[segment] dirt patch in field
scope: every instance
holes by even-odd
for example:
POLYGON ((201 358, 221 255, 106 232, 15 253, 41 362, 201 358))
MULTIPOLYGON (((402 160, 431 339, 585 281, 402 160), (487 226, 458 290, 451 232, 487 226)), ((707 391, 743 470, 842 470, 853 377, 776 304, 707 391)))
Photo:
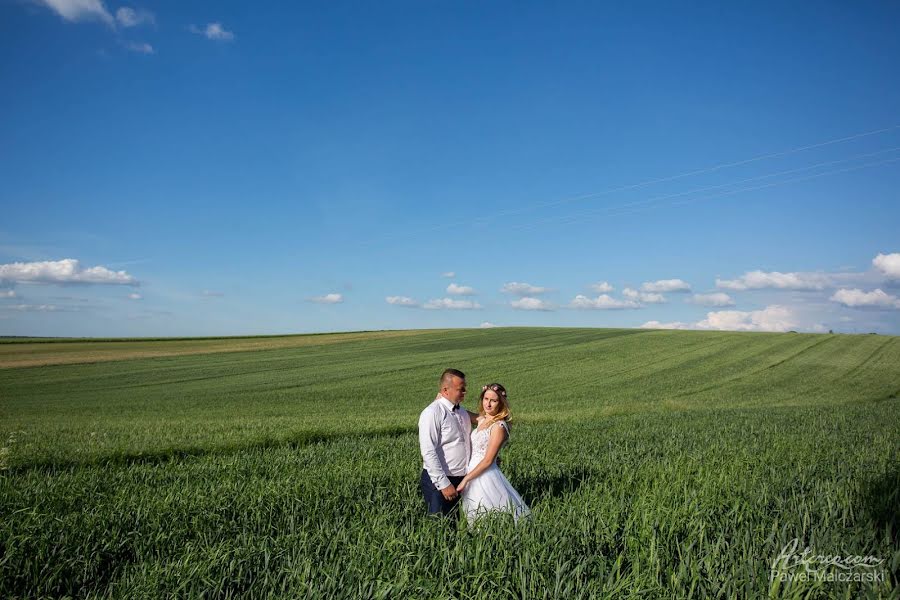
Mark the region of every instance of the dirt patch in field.
POLYGON ((51 342, 0 344, 0 368, 11 368, 103 362, 159 357, 264 350, 327 345, 364 340, 372 340, 422 335, 430 332, 426 330, 400 331, 324 334, 258 338, 237 338, 182 340, 51 342))

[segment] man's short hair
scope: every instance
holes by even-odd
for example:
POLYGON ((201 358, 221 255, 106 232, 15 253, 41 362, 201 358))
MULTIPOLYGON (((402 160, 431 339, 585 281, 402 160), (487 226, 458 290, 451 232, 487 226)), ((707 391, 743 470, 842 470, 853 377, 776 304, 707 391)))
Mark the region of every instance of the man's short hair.
POLYGON ((457 377, 464 380, 466 375, 461 371, 453 368, 447 368, 443 373, 440 379, 440 384, 443 388, 443 386, 450 383, 453 377, 457 377))

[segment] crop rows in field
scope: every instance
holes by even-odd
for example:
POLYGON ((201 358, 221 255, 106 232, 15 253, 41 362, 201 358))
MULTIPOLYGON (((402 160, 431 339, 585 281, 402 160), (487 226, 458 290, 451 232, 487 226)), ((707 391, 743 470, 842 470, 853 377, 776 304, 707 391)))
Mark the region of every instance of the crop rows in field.
POLYGON ((0 433, 7 442, 6 467, 0 476, 0 596, 192 596, 549 598, 554 597, 890 597, 897 594, 898 540, 900 340, 891 337, 616 330, 503 329, 421 333, 260 350, 0 370, 0 433), (450 364, 468 372, 471 388, 493 379, 508 386, 514 414, 512 441, 504 451, 503 470, 533 508, 532 520, 519 528, 499 521, 477 529, 426 519, 417 484, 420 463, 414 428, 418 412, 434 396, 436 375, 450 364), (771 560, 793 538, 826 553, 882 556, 886 580, 878 584, 782 583, 769 581, 771 560))

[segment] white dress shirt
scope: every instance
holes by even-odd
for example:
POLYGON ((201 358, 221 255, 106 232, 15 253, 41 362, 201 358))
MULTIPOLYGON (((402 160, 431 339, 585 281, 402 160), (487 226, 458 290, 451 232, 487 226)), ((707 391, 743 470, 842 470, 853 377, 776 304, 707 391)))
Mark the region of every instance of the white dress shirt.
POLYGON ((439 397, 423 410, 419 419, 419 439, 424 468, 437 489, 441 490, 451 485, 448 476, 465 476, 471 450, 471 422, 467 411, 460 406, 458 410, 454 411, 454 403, 440 395, 439 397))

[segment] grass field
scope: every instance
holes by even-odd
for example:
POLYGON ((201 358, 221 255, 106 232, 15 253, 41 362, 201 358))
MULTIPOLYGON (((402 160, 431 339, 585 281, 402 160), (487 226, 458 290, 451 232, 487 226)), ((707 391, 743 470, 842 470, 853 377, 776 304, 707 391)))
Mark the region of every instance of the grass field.
MULTIPOLYGON (((53 597, 515 598, 624 597, 659 598, 897 598, 900 567, 900 337, 593 329, 503 328, 175 341, 17 341, 0 345, 0 598, 53 597), (514 421, 501 468, 533 509, 533 519, 517 527, 501 520, 476 529, 426 518, 417 483, 421 466, 415 429, 418 412, 433 399, 439 373, 449 365, 466 371, 471 389, 497 379, 509 389, 514 421), (779 551, 795 538, 818 554, 874 556, 883 559, 881 583, 771 581, 770 568, 779 551)), ((475 410, 474 393, 464 404, 475 410)))

